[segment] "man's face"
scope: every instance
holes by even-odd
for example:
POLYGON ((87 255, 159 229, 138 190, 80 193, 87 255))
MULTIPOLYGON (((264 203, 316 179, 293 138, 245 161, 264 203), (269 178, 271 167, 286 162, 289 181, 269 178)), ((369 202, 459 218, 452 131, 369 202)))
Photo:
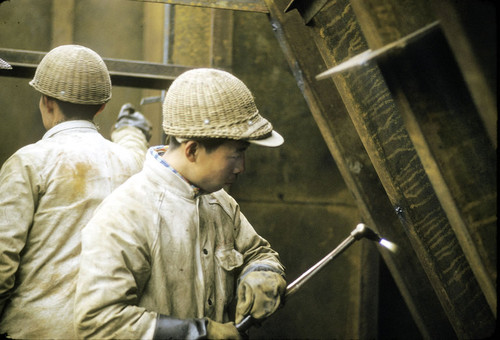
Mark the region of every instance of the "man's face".
POLYGON ((225 142, 216 149, 209 153, 207 153, 205 148, 201 147, 199 151, 199 156, 197 159, 197 171, 196 182, 192 182, 206 192, 213 192, 219 190, 225 186, 233 183, 236 179, 238 174, 242 173, 245 168, 245 152, 250 143, 243 141, 230 140, 225 142))

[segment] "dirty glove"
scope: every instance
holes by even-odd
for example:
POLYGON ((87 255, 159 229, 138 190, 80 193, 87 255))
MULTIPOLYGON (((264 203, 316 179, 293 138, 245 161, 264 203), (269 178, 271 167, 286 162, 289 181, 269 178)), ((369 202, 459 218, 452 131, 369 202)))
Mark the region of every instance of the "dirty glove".
POLYGON ((155 331, 153 337, 154 340, 165 339, 193 339, 204 338, 207 334, 207 324, 206 319, 180 319, 171 317, 166 315, 158 314, 157 317, 155 331))
POLYGON ((261 319, 270 316, 280 306, 281 298, 286 289, 286 283, 282 275, 271 271, 254 271, 245 275, 238 287, 237 296, 238 300, 236 308, 236 316, 235 321, 238 325, 246 315, 250 315, 256 319, 261 319))
POLYGON ((132 126, 137 128, 141 130, 145 136, 147 141, 149 141, 151 137, 152 129, 151 123, 145 118, 143 114, 135 110, 135 109, 131 104, 127 103, 122 106, 118 115, 116 124, 114 126, 115 129, 125 126, 132 126))
POLYGON ((230 322, 226 323, 219 323, 212 320, 208 319, 207 328, 207 339, 236 339, 240 340, 242 338, 239 332, 236 328, 234 323, 230 322))

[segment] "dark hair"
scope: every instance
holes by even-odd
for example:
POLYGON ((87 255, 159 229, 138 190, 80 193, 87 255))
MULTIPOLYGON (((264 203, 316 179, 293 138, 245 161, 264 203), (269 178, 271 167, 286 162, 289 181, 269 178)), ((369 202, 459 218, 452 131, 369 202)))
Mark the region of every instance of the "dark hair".
MULTIPOLYGON (((189 138, 189 140, 192 140, 197 142, 202 145, 205 149, 207 153, 210 153, 214 151, 220 146, 225 143, 229 139, 219 138, 189 138)), ((180 144, 176 138, 170 135, 169 140, 169 147, 172 151, 180 146, 180 144)))
POLYGON ((78 119, 92 121, 94 117, 102 106, 102 104, 78 104, 66 102, 46 95, 47 99, 55 101, 64 115, 68 120, 80 120, 78 119))

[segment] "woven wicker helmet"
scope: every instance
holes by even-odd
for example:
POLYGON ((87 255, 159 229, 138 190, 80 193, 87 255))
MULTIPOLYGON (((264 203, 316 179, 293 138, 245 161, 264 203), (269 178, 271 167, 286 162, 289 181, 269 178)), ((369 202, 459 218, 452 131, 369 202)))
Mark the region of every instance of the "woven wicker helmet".
POLYGON ((102 58, 95 52, 89 48, 77 45, 63 45, 53 49, 44 56, 37 68, 33 79, 29 84, 43 94, 67 102, 78 104, 105 104, 111 97, 111 82, 108 70, 102 58))
POLYGON ((0 69, 12 69, 11 64, 10 66, 7 62, 0 58, 0 69))
POLYGON ((245 140, 251 143, 273 147, 281 145, 284 141, 282 136, 273 130, 271 123, 261 116, 255 105, 254 99, 250 91, 242 81, 227 72, 219 70, 206 68, 188 70, 176 78, 167 91, 163 105, 163 128, 166 134, 175 137, 180 141, 191 138, 223 138, 239 140, 245 140))

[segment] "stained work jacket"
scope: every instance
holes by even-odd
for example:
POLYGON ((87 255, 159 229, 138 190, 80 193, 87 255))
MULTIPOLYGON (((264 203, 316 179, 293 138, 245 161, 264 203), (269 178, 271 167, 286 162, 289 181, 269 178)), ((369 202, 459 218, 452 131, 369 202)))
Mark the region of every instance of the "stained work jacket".
POLYGON ((241 212, 235 200, 223 190, 210 194, 198 195, 191 185, 156 159, 158 155, 154 149, 149 150, 143 170, 129 179, 105 200, 89 223, 82 231, 82 257, 75 304, 76 325, 79 337, 114 338, 152 338, 156 327, 156 318, 158 313, 181 319, 207 317, 220 322, 227 322, 229 318, 227 309, 235 294, 235 281, 239 274, 255 267, 268 267, 280 273, 284 270, 276 253, 265 239, 259 236, 241 212))
POLYGON ((0 172, 0 333, 6 333, 13 338, 75 338, 73 315, 74 298, 81 246, 80 230, 87 223, 97 206, 108 194, 129 177, 141 169, 147 146, 145 138, 137 128, 125 127, 115 131, 112 138, 119 144, 112 143, 101 136, 90 121, 68 121, 57 125, 51 129, 36 143, 21 148, 4 163, 0 172))

